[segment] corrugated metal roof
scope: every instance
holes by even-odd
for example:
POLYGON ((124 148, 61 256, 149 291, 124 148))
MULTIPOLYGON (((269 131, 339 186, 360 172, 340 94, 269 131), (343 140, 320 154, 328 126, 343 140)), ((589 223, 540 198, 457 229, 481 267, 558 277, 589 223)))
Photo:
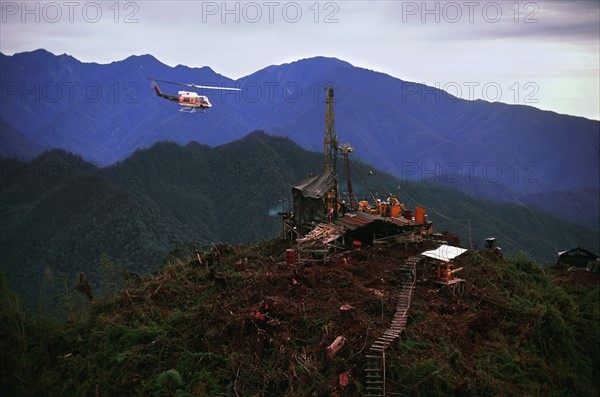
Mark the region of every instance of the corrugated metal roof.
POLYGON ((376 221, 392 223, 399 226, 411 226, 418 225, 416 222, 402 218, 384 217, 364 212, 354 212, 345 214, 344 216, 337 219, 334 223, 337 225, 341 225, 350 230, 355 230, 376 221))
POLYGON ((420 255, 426 256, 431 258, 445 261, 449 261, 453 259, 467 251, 466 249, 452 246, 448 245, 442 245, 435 250, 425 251, 420 255))
POLYGON ((577 247, 570 250, 558 252, 558 256, 562 256, 566 254, 572 256, 581 256, 598 258, 598 255, 592 252, 579 247, 577 247))

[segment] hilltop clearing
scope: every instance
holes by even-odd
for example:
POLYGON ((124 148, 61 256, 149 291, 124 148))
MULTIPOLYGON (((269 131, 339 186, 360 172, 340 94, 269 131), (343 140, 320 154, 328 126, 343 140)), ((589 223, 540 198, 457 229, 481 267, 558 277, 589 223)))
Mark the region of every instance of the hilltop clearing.
MULTIPOLYGON (((9 395, 42 395, 179 396, 359 396, 365 394, 365 355, 370 345, 387 329, 394 314, 401 277, 397 269, 404 260, 435 245, 426 241, 414 246, 355 250, 320 260, 306 259, 293 266, 285 262, 286 240, 271 240, 252 246, 215 246, 212 271, 207 270, 208 255, 201 265, 193 254, 170 259, 161 271, 146 280, 130 275, 127 286, 113 298, 99 298, 87 305, 84 298, 71 300, 71 321, 63 326, 51 326, 41 320, 23 315, 13 294, 3 285, 2 333, 3 368, 0 391, 9 395), (340 335, 347 341, 333 358, 326 349, 340 335), (350 381, 342 388, 340 379, 350 381), (344 305, 353 307, 349 310, 339 310, 344 305)), ((520 256, 509 261, 489 252, 470 252, 457 259, 457 264, 464 267, 461 276, 467 280, 463 296, 443 292, 427 281, 417 282, 405 332, 386 349, 386 392, 391 395, 422 396, 492 396, 503 395, 594 396, 600 391, 599 276, 557 268, 543 270, 520 256)))

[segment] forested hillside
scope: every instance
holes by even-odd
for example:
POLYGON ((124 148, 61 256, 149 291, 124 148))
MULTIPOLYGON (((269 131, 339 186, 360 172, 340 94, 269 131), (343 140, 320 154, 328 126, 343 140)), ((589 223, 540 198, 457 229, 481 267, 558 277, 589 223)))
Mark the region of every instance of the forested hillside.
MULTIPOLYGON (((322 155, 305 151, 291 141, 257 132, 235 142, 213 148, 193 142, 184 146, 167 142, 159 143, 148 149, 135 152, 131 157, 110 167, 98 168, 83 161, 81 157, 58 150, 46 152, 30 162, 6 159, 1 161, 3 180, 0 197, 2 256, 0 271, 5 272, 13 285, 35 305, 50 303, 62 274, 70 276, 82 271, 93 281, 102 279, 102 264, 108 261, 137 273, 148 274, 156 270, 167 253, 180 245, 208 246, 213 242, 254 242, 279 235, 282 226, 278 211, 291 209, 291 185, 310 173, 319 173, 322 168, 322 155)), ((351 174, 358 197, 386 197, 391 193, 412 208, 418 203, 425 207, 437 231, 453 230, 461 236, 465 245, 482 247, 485 238, 495 236, 507 255, 521 251, 543 263, 555 262, 557 252, 579 246, 598 252, 598 232, 556 218, 531 208, 482 200, 431 182, 406 182, 359 162, 351 162, 351 174)), ((347 190, 342 182, 341 191, 347 190)))

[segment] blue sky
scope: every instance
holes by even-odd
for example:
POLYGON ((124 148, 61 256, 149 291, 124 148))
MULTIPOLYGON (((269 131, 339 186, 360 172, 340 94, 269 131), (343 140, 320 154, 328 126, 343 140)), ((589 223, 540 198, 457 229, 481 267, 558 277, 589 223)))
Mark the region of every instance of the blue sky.
POLYGON ((0 51, 7 54, 44 48, 57 54, 66 53, 86 62, 110 63, 132 55, 151 54, 168 65, 209 66, 219 73, 234 79, 247 75, 267 66, 320 55, 340 58, 358 66, 383 72, 407 81, 419 82, 438 87, 466 99, 481 99, 534 106, 543 109, 600 120, 600 4, 599 0, 569 1, 269 1, 55 1, 1 1, 0 5, 0 51))

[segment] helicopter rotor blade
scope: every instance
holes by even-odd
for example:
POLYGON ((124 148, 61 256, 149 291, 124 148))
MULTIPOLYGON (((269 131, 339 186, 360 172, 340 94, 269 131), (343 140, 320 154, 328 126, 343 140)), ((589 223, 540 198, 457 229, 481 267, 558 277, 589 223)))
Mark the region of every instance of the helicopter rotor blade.
POLYGON ((225 90, 239 91, 242 89, 238 88, 222 87, 206 86, 189 83, 182 83, 164 80, 147 78, 149 80, 171 84, 184 86, 203 89, 225 90))
POLYGON ((189 85, 195 88, 205 89, 224 90, 240 91, 241 90, 240 88, 222 87, 207 86, 191 84, 189 85))
POLYGON ((193 87, 193 84, 182 83, 170 81, 157 79, 152 78, 148 78, 148 80, 151 80, 155 82, 160 82, 177 85, 193 87))

